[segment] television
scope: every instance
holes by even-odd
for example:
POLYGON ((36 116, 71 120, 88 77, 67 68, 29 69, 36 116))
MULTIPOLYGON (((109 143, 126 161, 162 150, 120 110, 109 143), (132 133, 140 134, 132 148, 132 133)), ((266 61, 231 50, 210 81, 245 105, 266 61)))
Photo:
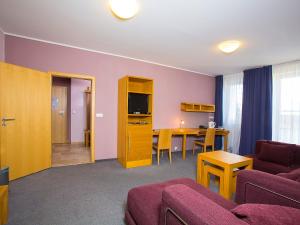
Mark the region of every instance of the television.
POLYGON ((148 114, 148 96, 147 94, 129 93, 128 96, 128 114, 148 114))

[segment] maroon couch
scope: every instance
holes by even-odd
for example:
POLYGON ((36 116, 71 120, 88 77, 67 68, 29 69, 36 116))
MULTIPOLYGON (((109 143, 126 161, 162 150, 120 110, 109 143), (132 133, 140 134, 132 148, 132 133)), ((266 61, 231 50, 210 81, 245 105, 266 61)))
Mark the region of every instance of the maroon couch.
POLYGON ((300 167, 300 146, 298 145, 278 142, 272 141, 261 140, 256 142, 255 155, 252 156, 254 160, 253 163, 253 169, 258 170, 273 174, 283 173, 287 173, 292 171, 300 167))
MULTIPOLYGON (((271 203, 276 205, 238 204, 223 198, 219 195, 197 184, 191 179, 184 178, 182 179, 177 179, 161 183, 142 186, 131 189, 128 194, 125 218, 127 225, 180 225, 184 224, 195 225, 225 225, 270 224, 296 224, 300 219, 300 210, 295 208, 285 207, 286 206, 296 206, 287 199, 283 200, 280 198, 276 202, 276 198, 271 203)), ((242 191, 238 192, 236 201, 240 203, 255 203, 248 195, 253 190, 248 188, 247 179, 244 179, 243 170, 238 174, 238 191, 240 185, 242 191)), ((270 203, 269 196, 264 195, 259 199, 258 203, 270 203)), ((246 177, 249 176, 248 171, 246 171, 246 177)), ((298 198, 298 194, 292 197, 298 198)))
POLYGON ((237 177, 236 203, 240 204, 249 203, 257 203, 278 205, 291 207, 300 209, 300 168, 288 173, 282 173, 275 175, 260 171, 254 170, 244 170, 240 171, 237 177))

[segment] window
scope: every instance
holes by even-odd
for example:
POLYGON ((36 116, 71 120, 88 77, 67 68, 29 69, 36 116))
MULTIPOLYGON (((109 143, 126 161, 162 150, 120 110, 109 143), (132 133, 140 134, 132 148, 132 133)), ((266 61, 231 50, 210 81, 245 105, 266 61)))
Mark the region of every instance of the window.
POLYGON ((227 75, 223 76, 223 124, 224 128, 230 130, 230 134, 228 138, 228 145, 229 151, 238 154, 239 150, 240 139, 241 127, 242 105, 243 91, 243 73, 239 73, 237 74, 227 75))
POLYGON ((278 141, 291 143, 300 144, 300 78, 300 61, 296 62, 288 63, 273 66, 273 122, 272 139, 278 141))

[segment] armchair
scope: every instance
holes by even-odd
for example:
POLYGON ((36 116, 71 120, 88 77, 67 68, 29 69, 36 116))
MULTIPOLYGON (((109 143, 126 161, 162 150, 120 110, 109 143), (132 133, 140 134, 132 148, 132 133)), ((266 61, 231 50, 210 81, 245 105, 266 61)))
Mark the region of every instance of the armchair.
POLYGON ((254 170, 243 170, 238 173, 237 179, 237 184, 236 201, 238 204, 249 203, 259 203, 276 205, 287 206, 300 209, 300 183, 297 181, 289 179, 276 175, 270 174, 265 172, 254 170))

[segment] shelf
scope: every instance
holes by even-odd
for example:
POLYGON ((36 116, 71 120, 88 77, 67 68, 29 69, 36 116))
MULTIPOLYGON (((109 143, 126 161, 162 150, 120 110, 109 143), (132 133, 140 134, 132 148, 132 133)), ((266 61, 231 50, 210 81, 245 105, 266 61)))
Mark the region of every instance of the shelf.
POLYGON ((150 117, 153 115, 151 114, 128 114, 129 117, 150 117))
POLYGON ((147 94, 152 94, 153 92, 153 80, 129 76, 128 79, 129 79, 128 86, 128 92, 136 93, 147 94))
POLYGON ((211 113, 215 112, 215 105, 209 104, 193 103, 188 103, 184 102, 182 103, 181 104, 181 111, 190 112, 204 112, 211 113))
POLYGON ((152 95, 152 92, 148 91, 128 91, 128 93, 130 93, 143 94, 152 95))

